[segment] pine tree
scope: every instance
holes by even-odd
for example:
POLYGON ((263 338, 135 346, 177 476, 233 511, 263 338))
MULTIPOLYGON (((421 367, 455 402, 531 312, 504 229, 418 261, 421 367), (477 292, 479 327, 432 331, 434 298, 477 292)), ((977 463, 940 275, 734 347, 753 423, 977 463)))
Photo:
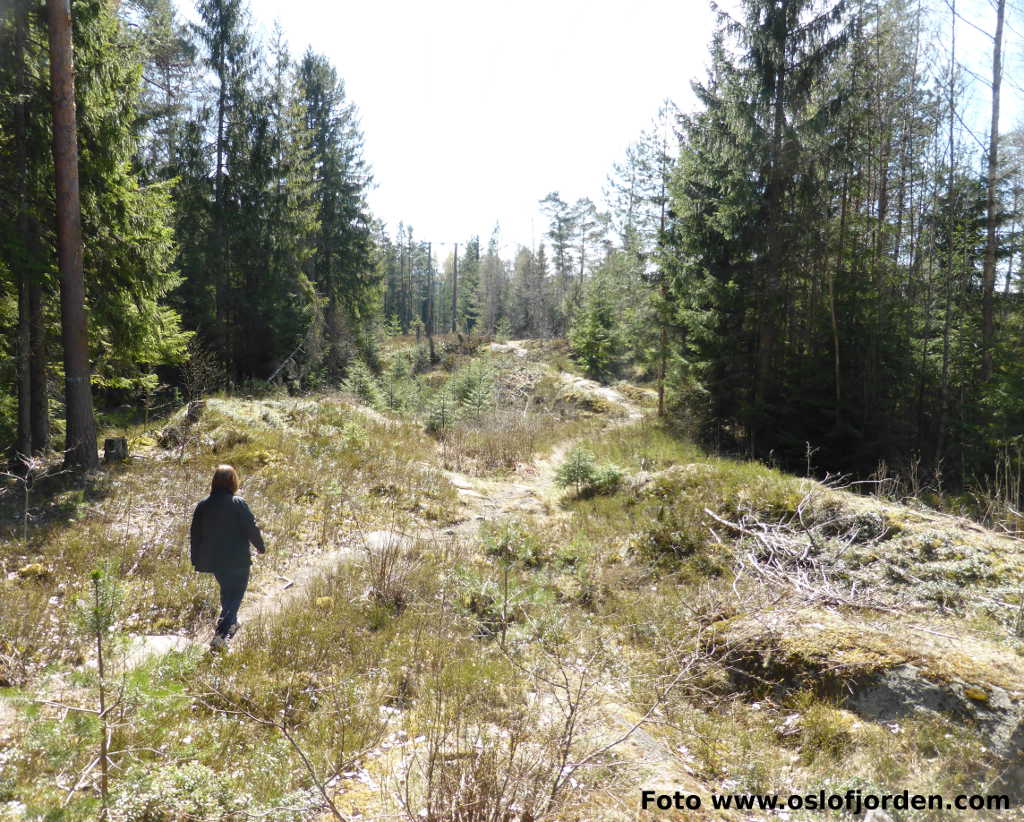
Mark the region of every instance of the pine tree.
POLYGON ((48 289, 46 271, 50 266, 45 227, 50 224, 48 189, 53 185, 49 147, 49 121, 41 107, 29 106, 30 99, 46 97, 45 55, 41 51, 38 38, 31 36, 38 23, 30 13, 30 4, 24 0, 9 4, 9 14, 0 20, 3 58, 0 62, 0 88, 9 89, 10 94, 0 94, 0 109, 4 113, 0 126, 0 146, 0 180, 5 191, 18 193, 0 202, 0 260, 11 281, 11 293, 17 294, 15 343, 5 361, 14 364, 18 405, 14 455, 23 468, 27 457, 45 450, 49 443, 48 408, 46 384, 46 325, 43 315, 44 289, 48 289))
POLYGON ((56 0, 47 0, 47 19, 49 35, 53 121, 53 142, 58 264, 60 280, 62 345, 64 354, 66 426, 65 465, 87 470, 97 467, 96 431, 91 390, 83 266, 83 253, 78 161, 78 133, 75 100, 71 8, 56 0))
POLYGON ((556 309, 554 333, 561 335, 566 331, 570 314, 570 306, 574 268, 572 248, 576 234, 575 215, 571 206, 563 201, 558 192, 552 192, 539 202, 549 222, 547 236, 551 243, 555 282, 552 296, 556 309))
POLYGON ((146 181, 169 179, 174 173, 181 131, 189 120, 189 109, 196 92, 197 51, 186 24, 180 20, 172 0, 130 0, 123 4, 121 13, 130 25, 129 33, 143 62, 143 86, 137 110, 138 126, 141 132, 139 160, 146 181))
POLYGON ((535 281, 533 255, 529 249, 520 247, 515 260, 511 286, 508 313, 512 334, 517 337, 537 335, 538 318, 534 315, 531 292, 535 281))
POLYGON ((621 319, 622 306, 619 302, 626 294, 616 287, 614 265, 606 264, 599 269, 588 283, 579 310, 574 316, 569 331, 568 338, 574 355, 589 377, 606 381, 615 374, 624 351, 623 330, 621 319))
POLYGON ((215 323, 209 330, 210 342, 223 358, 231 363, 234 373, 238 375, 237 359, 239 310, 236 301, 240 285, 230 240, 231 227, 247 225, 240 217, 231 187, 234 173, 241 173, 246 164, 242 148, 249 138, 242 123, 247 104, 247 84, 253 64, 253 48, 248 28, 248 12, 242 0, 199 0, 197 6, 200 22, 194 30, 203 48, 202 63, 215 79, 217 85, 212 89, 213 145, 213 200, 210 211, 210 230, 204 270, 187 272, 186 276, 211 280, 215 323))
POLYGON ((487 333, 496 334, 503 319, 507 319, 506 314, 507 308, 506 304, 509 278, 505 263, 499 256, 498 247, 500 232, 496 225, 489 241, 486 255, 480 260, 479 293, 479 303, 481 307, 481 316, 480 321, 487 333))
MULTIPOLYGON (((241 290, 235 300, 240 309, 239 324, 241 330, 236 366, 241 374, 263 376, 272 370, 306 341, 311 327, 320 327, 319 300, 303 269, 313 252, 313 238, 317 229, 312 152, 301 105, 295 94, 294 70, 279 30, 271 45, 271 68, 258 87, 250 91, 251 99, 245 110, 241 132, 248 135, 248 143, 243 144, 247 173, 232 175, 241 225, 233 231, 231 244, 239 249, 237 256, 241 290)), ((308 354, 301 359, 308 367, 308 354)))
POLYGON ((816 177, 815 147, 833 109, 825 95, 825 68, 843 52, 848 32, 844 2, 824 6, 810 0, 744 0, 738 22, 721 12, 713 46, 709 82, 694 87, 705 110, 685 120, 686 144, 676 187, 676 211, 689 236, 681 238, 684 266, 676 275, 675 292, 705 295, 716 303, 718 341, 709 373, 720 418, 741 418, 750 451, 761 454, 778 445, 769 433, 775 407, 785 395, 783 380, 787 339, 782 335, 793 304, 789 289, 820 245, 821 234, 807 229, 813 212, 816 177), (708 274, 713 278, 704 286, 698 281, 708 274), (731 53, 728 43, 734 43, 738 54, 731 53))
POLYGON ((621 287, 636 295, 626 308, 628 317, 626 333, 635 361, 656 372, 659 394, 658 415, 665 416, 665 383, 669 360, 672 356, 670 340, 675 330, 672 321, 672 302, 667 271, 666 240, 670 232, 669 183, 676 160, 674 123, 677 113, 671 103, 665 103, 660 109, 652 127, 642 133, 639 140, 627 148, 624 162, 613 167, 613 174, 609 177, 606 198, 612 205, 611 219, 619 234, 620 247, 626 258, 617 264, 622 271, 621 287))

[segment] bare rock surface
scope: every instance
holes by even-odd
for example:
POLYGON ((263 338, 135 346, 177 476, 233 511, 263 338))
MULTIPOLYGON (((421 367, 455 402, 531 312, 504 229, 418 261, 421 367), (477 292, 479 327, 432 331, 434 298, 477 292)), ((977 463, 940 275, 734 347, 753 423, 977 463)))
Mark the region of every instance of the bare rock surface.
POLYGON ((138 635, 131 637, 124 659, 124 666, 129 669, 137 666, 153 656, 161 656, 172 651, 184 651, 193 641, 190 637, 172 634, 170 635, 138 635))
POLYGON ((488 346, 488 350, 494 353, 503 354, 511 354, 519 358, 527 358, 528 352, 521 342, 517 341, 510 341, 506 343, 492 343, 488 346))

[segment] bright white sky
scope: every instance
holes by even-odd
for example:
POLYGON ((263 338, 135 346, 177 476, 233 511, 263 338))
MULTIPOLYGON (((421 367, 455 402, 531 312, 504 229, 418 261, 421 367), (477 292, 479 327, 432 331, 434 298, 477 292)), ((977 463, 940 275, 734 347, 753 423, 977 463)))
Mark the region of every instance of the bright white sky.
MULTIPOLYGON (((393 232, 400 220, 412 225, 419 240, 463 243, 475 233, 485 245, 497 221, 506 254, 543 237, 546 226, 536 204, 555 189, 569 202, 584 195, 599 200, 606 174, 653 118, 665 97, 682 104, 691 101, 690 78, 703 75, 712 20, 707 0, 360 0, 356 2, 249 0, 255 30, 266 34, 278 18, 293 54, 300 55, 308 45, 332 60, 360 112, 366 151, 377 184, 369 197, 373 211, 393 232)), ((184 17, 194 17, 191 0, 177 0, 184 17)))
MULTIPOLYGON (((547 226, 537 204, 549 191, 558 191, 566 202, 588 195, 598 202, 610 168, 651 121, 663 99, 670 98, 684 111, 694 109, 690 80, 704 77, 713 19, 708 0, 361 0, 356 2, 249 0, 254 30, 265 37, 277 19, 294 54, 299 56, 308 45, 332 60, 360 112, 366 152, 377 185, 370 194, 371 209, 393 232, 400 220, 412 225, 419 240, 433 240, 438 257, 447 256, 449 244, 479 234, 485 244, 495 224, 500 222, 503 256, 512 256, 517 245, 541 241, 547 226)), ((984 76, 991 71, 990 47, 961 23, 959 56, 984 76)), ((982 0, 960 0, 964 15, 994 28, 994 15, 982 0)), ((1020 62, 1021 40, 1008 30, 1006 72, 1011 82, 1020 62)), ((1020 93, 1004 85, 1004 130, 1015 123, 1020 93)), ((976 116, 987 112, 988 88, 977 89, 976 116)), ((176 0, 185 18, 195 18, 191 0, 176 0)), ((988 121, 971 116, 977 134, 984 140, 988 121)), ((733 9, 736 0, 719 3, 733 9)))

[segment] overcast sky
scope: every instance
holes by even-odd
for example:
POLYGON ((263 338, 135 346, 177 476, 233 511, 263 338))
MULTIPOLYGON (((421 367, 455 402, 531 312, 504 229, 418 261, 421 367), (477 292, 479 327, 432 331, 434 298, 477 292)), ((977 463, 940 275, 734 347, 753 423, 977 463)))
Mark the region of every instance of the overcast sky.
MULTIPOLYGON (((708 0, 364 0, 357 2, 316 0, 249 0, 255 31, 265 36, 278 19, 294 55, 310 47, 329 58, 344 79, 350 99, 358 106, 376 186, 369 196, 373 212, 394 230, 400 220, 412 225, 419 239, 451 243, 478 233, 485 243, 497 221, 507 253, 542 239, 546 226, 536 203, 550 191, 559 191, 565 201, 588 195, 598 201, 608 173, 669 97, 684 111, 694 108, 690 80, 704 77, 713 18, 708 0)), ((989 74, 984 42, 961 26, 961 55, 973 50, 976 70, 989 74)), ((1008 31, 1009 71, 1019 65, 1020 39, 1008 31)), ((1015 99, 1007 99, 1006 128, 1017 110, 1015 99)), ((194 17, 191 0, 177 0, 187 17, 194 17)), ((995 16, 981 4, 974 20, 995 16)), ((961 0, 963 9, 985 0, 961 0)), ((1018 91, 1006 88, 1009 98, 1020 98, 1018 91)), ((980 113, 989 102, 985 88, 980 113)))

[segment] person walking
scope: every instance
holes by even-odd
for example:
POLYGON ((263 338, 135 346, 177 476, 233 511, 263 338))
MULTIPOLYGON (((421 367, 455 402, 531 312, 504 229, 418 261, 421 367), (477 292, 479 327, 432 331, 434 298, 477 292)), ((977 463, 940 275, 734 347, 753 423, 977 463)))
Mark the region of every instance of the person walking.
POLYGON ((262 555, 266 550, 262 535, 246 502, 236 494, 239 486, 238 474, 232 466, 223 464, 214 469, 210 495, 196 505, 190 529, 190 551, 192 565, 198 573, 213 573, 219 585, 221 609, 214 636, 210 644, 212 649, 221 650, 238 629, 237 615, 248 584, 251 563, 250 544, 262 555))

